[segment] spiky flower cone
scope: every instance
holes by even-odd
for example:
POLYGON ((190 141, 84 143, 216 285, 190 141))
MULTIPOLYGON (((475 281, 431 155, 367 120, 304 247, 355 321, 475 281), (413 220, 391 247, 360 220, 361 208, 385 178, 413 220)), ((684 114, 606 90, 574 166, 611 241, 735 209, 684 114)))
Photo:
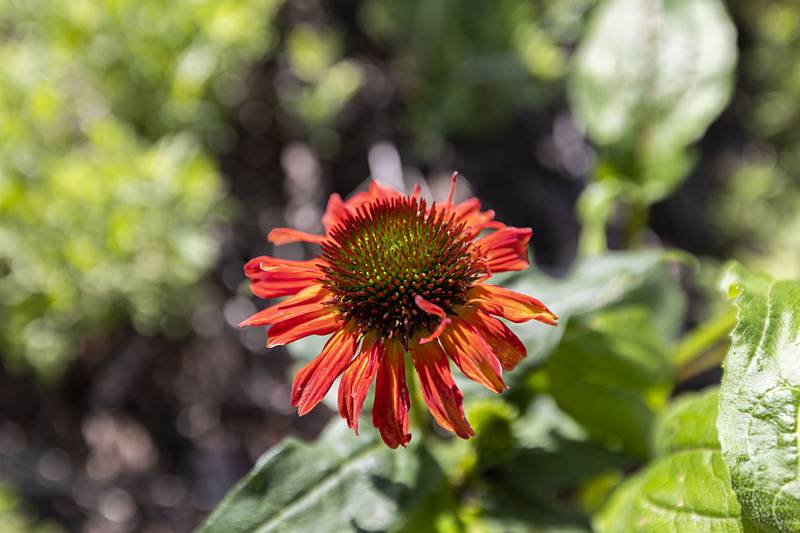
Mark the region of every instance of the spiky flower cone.
POLYGON ((392 448, 409 443, 408 416, 410 405, 405 373, 406 355, 410 357, 419 378, 422 395, 433 417, 441 426, 465 439, 474 434, 463 412, 462 395, 453 380, 447 356, 470 378, 499 393, 506 388, 501 371, 511 369, 526 355, 525 346, 496 316, 515 322, 535 320, 554 326, 558 317, 534 298, 484 282, 494 273, 528 268, 527 247, 531 230, 508 227, 494 220, 493 211, 480 212, 480 203, 474 198, 454 206, 451 201, 453 188, 446 204, 428 206, 417 191, 407 197, 372 182, 369 190, 344 201, 337 194, 332 195, 322 221, 327 233, 321 237, 286 228, 273 229, 268 238, 275 244, 301 241, 321 244, 322 254, 311 261, 288 261, 264 256, 253 259, 244 267, 254 293, 262 298, 291 297, 248 318, 241 326, 270 326, 267 346, 274 347, 311 335, 332 335, 319 355, 298 372, 292 387, 292 403, 302 415, 313 409, 322 399, 338 376, 342 376, 339 388, 339 411, 356 433, 362 405, 372 382, 376 381, 373 421, 386 444, 392 448))

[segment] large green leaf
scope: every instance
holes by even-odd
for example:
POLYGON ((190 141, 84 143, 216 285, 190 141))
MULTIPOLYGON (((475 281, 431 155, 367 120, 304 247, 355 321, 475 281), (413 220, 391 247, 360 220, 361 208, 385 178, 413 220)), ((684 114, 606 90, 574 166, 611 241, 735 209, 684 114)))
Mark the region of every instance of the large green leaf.
POLYGON ((646 456, 648 451, 647 438, 655 411, 664 404, 671 388, 672 369, 664 339, 654 327, 649 309, 636 304, 600 312, 580 320, 571 322, 561 342, 553 353, 547 368, 551 393, 562 409, 578 421, 594 436, 601 441, 639 456, 646 456))
POLYGON ((691 162, 684 149, 702 135, 711 122, 725 106, 730 96, 737 51, 735 29, 720 0, 610 0, 601 3, 592 17, 589 29, 576 54, 569 84, 571 107, 593 141, 621 153, 632 154, 637 163, 631 168, 617 169, 635 174, 624 177, 644 184, 648 200, 653 201, 666 195, 686 173, 691 162))
POLYGON ((571 317, 605 309, 623 302, 645 302, 658 308, 659 329, 668 337, 675 332, 675 324, 682 322, 685 305, 673 277, 666 268, 667 262, 680 259, 679 255, 661 250, 646 250, 626 252, 612 252, 578 261, 567 276, 557 279, 532 270, 515 276, 506 284, 510 289, 539 298, 560 316, 560 323, 558 328, 545 327, 535 322, 510 326, 528 347, 528 355, 515 370, 510 379, 517 381, 529 371, 540 367, 546 362, 547 357, 560 340, 571 317))
POLYGON ((751 275, 736 264, 729 269, 723 285, 735 299, 738 310, 737 324, 731 336, 732 343, 724 365, 725 371, 720 391, 720 411, 718 427, 724 457, 730 469, 734 488, 742 504, 744 515, 767 531, 800 531, 800 437, 798 431, 800 412, 800 282, 776 281, 751 275))
POLYGON ((641 471, 618 487, 603 510, 596 517, 594 525, 598 533, 654 532, 745 532, 740 516, 741 509, 731 486, 729 473, 720 453, 715 427, 718 398, 717 389, 712 389, 701 393, 684 395, 673 403, 657 421, 654 431, 653 447, 658 457, 641 471))
POLYGON ((388 449, 379 439, 363 436, 357 439, 341 424, 332 424, 315 443, 304 443, 290 438, 265 454, 251 471, 231 491, 198 531, 205 533, 231 533, 283 531, 345 532, 350 531, 384 531, 398 525, 405 517, 404 512, 445 484, 442 474, 432 457, 421 448, 412 446, 398 451, 388 449))

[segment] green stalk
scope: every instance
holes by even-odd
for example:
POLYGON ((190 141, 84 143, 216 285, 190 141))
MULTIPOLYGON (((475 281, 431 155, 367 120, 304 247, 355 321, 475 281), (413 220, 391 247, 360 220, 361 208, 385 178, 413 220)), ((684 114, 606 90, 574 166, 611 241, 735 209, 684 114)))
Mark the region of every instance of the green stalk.
POLYGON ((721 340, 726 339, 730 332, 736 324, 736 310, 732 307, 717 315, 712 317, 689 333, 679 342, 674 351, 673 362, 678 369, 677 376, 679 381, 684 381, 720 364, 727 353, 727 346, 717 346, 721 340))

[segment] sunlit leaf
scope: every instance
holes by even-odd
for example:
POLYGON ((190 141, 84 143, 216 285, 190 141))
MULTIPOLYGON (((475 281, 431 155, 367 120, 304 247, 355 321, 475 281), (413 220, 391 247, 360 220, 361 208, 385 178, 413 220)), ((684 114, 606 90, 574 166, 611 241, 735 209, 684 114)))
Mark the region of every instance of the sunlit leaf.
POLYGON ((654 431, 654 448, 658 456, 641 471, 618 487, 603 510, 595 519, 595 529, 600 533, 659 533, 665 531, 741 532, 746 531, 740 518, 741 510, 730 483, 730 478, 717 442, 715 427, 718 395, 716 388, 701 393, 683 395, 659 418, 654 431))
POLYGON ((800 282, 778 281, 751 275, 738 265, 731 265, 722 287, 731 294, 738 309, 737 325, 731 336, 732 344, 724 364, 725 371, 720 390, 719 436, 724 456, 730 470, 734 488, 742 504, 743 514, 755 523, 770 531, 800 531, 800 481, 797 474, 800 461, 800 442, 798 438, 798 417, 800 413, 800 282))
POLYGON ((624 178, 645 185, 643 191, 649 202, 662 197, 671 191, 688 170, 691 163, 684 149, 702 135, 713 119, 721 112, 730 97, 737 54, 735 29, 720 0, 611 0, 600 4, 592 18, 589 29, 577 52, 569 86, 572 108, 592 140, 602 146, 613 147, 616 159, 624 152, 627 163, 615 162, 624 178))
POLYGON ((425 497, 435 497, 444 482, 440 471, 431 456, 417 446, 399 450, 388 449, 375 435, 355 438, 344 425, 334 423, 313 443, 304 443, 290 438, 265 454, 251 471, 231 491, 198 531, 205 533, 231 533, 285 531, 343 532, 350 531, 384 531, 404 522, 405 513, 425 497))

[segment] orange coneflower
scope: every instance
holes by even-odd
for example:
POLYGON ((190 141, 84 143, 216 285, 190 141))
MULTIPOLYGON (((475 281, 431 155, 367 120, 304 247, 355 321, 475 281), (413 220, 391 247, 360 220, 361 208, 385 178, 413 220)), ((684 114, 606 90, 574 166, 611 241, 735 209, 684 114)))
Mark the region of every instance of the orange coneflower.
POLYGON ((481 211, 479 201, 473 198, 454 206, 452 202, 456 174, 446 204, 429 206, 419 196, 419 187, 409 196, 384 188, 373 180, 368 191, 357 193, 345 202, 337 193, 331 196, 322 220, 327 234, 318 236, 287 228, 274 229, 267 238, 276 245, 300 241, 321 244, 322 253, 310 261, 292 261, 263 256, 252 259, 244 268, 254 294, 262 298, 291 297, 246 319, 241 326, 269 326, 267 347, 286 344, 310 335, 332 335, 319 355, 299 371, 292 386, 291 400, 301 416, 316 407, 340 374, 339 411, 350 427, 358 433, 358 421, 367 391, 376 380, 373 420, 385 443, 392 448, 409 443, 408 414, 410 405, 405 368, 407 353, 416 370, 424 400, 439 425, 465 439, 475 435, 463 412, 461 392, 454 383, 447 356, 471 379, 498 393, 506 389, 501 370, 511 370, 526 354, 525 346, 497 316, 517 323, 533 320, 556 326, 557 316, 537 299, 484 282, 494 273, 528 268, 527 247, 532 230, 509 227, 493 220, 493 211, 481 211))

